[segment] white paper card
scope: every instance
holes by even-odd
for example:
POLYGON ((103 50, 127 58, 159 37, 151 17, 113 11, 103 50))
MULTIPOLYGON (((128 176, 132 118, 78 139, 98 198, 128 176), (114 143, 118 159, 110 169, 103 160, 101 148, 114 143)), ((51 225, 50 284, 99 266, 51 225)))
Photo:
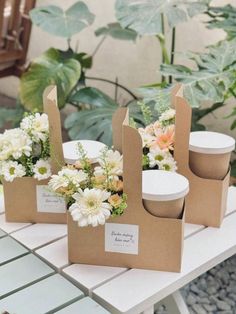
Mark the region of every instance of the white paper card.
POLYGON ((36 188, 37 208, 38 213, 39 212, 56 213, 65 213, 66 211, 66 204, 63 198, 50 191, 48 186, 46 185, 37 185, 36 188))
POLYGON ((105 251, 108 252, 114 252, 121 253, 138 255, 139 232, 139 226, 137 225, 124 224, 106 223, 105 226, 105 251))

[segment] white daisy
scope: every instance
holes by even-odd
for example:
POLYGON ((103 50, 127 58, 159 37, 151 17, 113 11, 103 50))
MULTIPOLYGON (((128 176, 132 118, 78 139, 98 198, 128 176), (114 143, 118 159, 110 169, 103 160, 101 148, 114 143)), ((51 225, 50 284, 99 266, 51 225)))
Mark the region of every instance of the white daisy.
POLYGON ((51 175, 51 168, 49 160, 45 160, 41 159, 37 161, 33 168, 34 175, 34 179, 35 178, 39 180, 43 180, 49 178, 51 175))
POLYGON ((6 181, 11 182, 16 178, 18 177, 22 177, 26 175, 26 170, 24 166, 15 161, 5 161, 1 163, 0 172, 0 176, 2 176, 6 181))
POLYGON ((94 227, 105 224, 105 222, 109 217, 111 213, 112 207, 107 201, 111 194, 105 190, 95 189, 90 189, 86 188, 83 192, 80 188, 77 194, 76 192, 73 196, 76 202, 70 206, 69 210, 71 214, 74 221, 77 221, 79 227, 84 227, 90 225, 94 227))
POLYGON ((32 149, 32 141, 28 135, 27 133, 26 133, 22 130, 18 128, 14 128, 16 129, 6 130, 0 137, 0 160, 6 160, 12 157, 15 159, 19 159, 23 155, 30 156, 32 149))
POLYGON ((150 151, 147 156, 148 156, 149 160, 149 165, 152 169, 154 167, 164 160, 168 157, 170 156, 170 154, 168 150, 162 150, 158 148, 154 148, 156 149, 150 149, 150 151))
POLYGON ((166 158, 162 161, 158 163, 158 166, 160 170, 163 170, 175 172, 177 170, 177 166, 176 162, 172 156, 166 158))
POLYGON ((49 187, 54 191, 56 191, 60 188, 67 187, 69 184, 69 179, 64 176, 56 175, 52 175, 50 181, 48 183, 49 187))

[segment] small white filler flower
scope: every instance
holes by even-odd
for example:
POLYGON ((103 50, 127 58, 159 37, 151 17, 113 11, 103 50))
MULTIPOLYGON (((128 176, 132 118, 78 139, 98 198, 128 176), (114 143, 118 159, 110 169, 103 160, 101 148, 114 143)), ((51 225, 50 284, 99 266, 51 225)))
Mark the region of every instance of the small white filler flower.
POLYGON ((156 149, 150 149, 150 151, 147 156, 148 156, 149 160, 149 166, 152 168, 159 165, 159 163, 163 162, 163 160, 164 160, 171 155, 168 150, 162 150, 158 148, 154 148, 156 149))
POLYGON ((158 164, 160 170, 163 170, 175 172, 177 170, 177 166, 176 162, 172 156, 165 158, 164 160, 159 163, 158 164))
POLYGON ((98 160, 98 161, 100 165, 101 166, 95 167, 94 176, 108 175, 117 179, 118 181, 118 176, 121 176, 123 172, 123 158, 119 151, 108 150, 105 154, 105 158, 104 159, 102 158, 98 160))
POLYGON ((51 175, 51 168, 49 160, 45 160, 41 159, 37 161, 33 168, 34 175, 34 179, 35 178, 39 180, 43 180, 49 178, 51 175))
POLYGON ((171 109, 169 109, 162 113, 159 119, 160 122, 168 121, 174 119, 176 112, 175 110, 170 108, 171 109))
POLYGON ((33 139, 37 142, 39 142, 39 140, 45 141, 47 139, 49 132, 49 123, 47 114, 43 113, 44 114, 37 113, 36 114, 25 117, 22 121, 20 125, 20 127, 30 135, 31 135, 33 139))
POLYGON ((79 227, 84 227, 90 225, 94 227, 105 224, 105 222, 109 217, 111 213, 112 207, 107 201, 111 194, 111 193, 104 190, 96 189, 95 188, 91 189, 86 188, 83 192, 80 188, 77 194, 76 192, 73 196, 76 202, 71 205, 69 209, 70 212, 74 221, 77 221, 79 227))

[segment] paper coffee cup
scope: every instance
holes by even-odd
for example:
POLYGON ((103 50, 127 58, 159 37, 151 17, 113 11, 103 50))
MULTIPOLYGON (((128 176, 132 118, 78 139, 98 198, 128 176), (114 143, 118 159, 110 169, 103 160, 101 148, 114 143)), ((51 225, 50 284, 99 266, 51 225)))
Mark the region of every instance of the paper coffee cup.
POLYGON ((228 172, 230 160, 231 153, 235 147, 235 139, 227 135, 215 132, 201 131, 196 132, 191 132, 190 136, 189 151, 189 166, 193 173, 202 178, 211 179, 222 180, 228 172))
POLYGON ((75 164, 80 158, 80 156, 78 146, 79 142, 82 145, 84 149, 87 154, 87 156, 90 160, 92 164, 96 164, 101 153, 101 150, 105 148, 106 146, 105 144, 97 141, 87 140, 78 140, 76 141, 71 141, 64 143, 63 142, 63 147, 64 159, 67 164, 75 164))
POLYGON ((165 171, 159 170, 146 170, 142 172, 142 191, 143 203, 146 209, 150 213, 155 216, 169 218, 178 218, 182 212, 183 208, 184 200, 189 191, 189 183, 188 179, 181 175, 174 172, 165 171))

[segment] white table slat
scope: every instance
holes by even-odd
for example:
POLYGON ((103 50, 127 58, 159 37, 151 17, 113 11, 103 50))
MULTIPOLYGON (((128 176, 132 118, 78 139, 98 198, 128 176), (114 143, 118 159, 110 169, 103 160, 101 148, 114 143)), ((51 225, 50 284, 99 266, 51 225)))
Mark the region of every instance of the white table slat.
POLYGON ((107 314, 111 313, 109 312, 103 308, 97 303, 95 301, 88 297, 86 297, 82 299, 59 311, 55 313, 60 314, 76 314, 74 313, 83 314, 107 314))
POLYGON ((12 260, 16 258, 25 255, 29 251, 16 241, 8 236, 0 239, 0 265, 7 262, 12 260))
POLYGON ((79 287, 87 293, 88 293, 93 289, 109 280, 110 280, 126 271, 127 270, 126 268, 116 267, 99 266, 82 264, 74 264, 70 266, 69 266, 64 269, 63 268, 63 273, 67 275, 69 279, 70 279, 76 283, 79 287))
POLYGON ((0 228, 0 238, 4 237, 5 235, 6 237, 6 233, 2 230, 0 228))
POLYGON ((21 288, 47 276, 54 273, 53 269, 43 262, 38 258, 31 254, 25 256, 17 259, 0 267, 0 276, 1 280, 0 289, 0 299, 10 293, 12 293, 21 288))
POLYGON ((134 269, 127 272, 111 281, 96 289, 93 293, 94 298, 99 301, 114 313, 137 313, 141 312, 153 304, 172 293, 201 274, 232 255, 236 253, 236 213, 225 218, 221 228, 212 228, 208 227, 185 240, 184 247, 182 267, 181 273, 175 273, 134 269))
POLYGON ((194 234, 206 228, 204 227, 206 226, 193 224, 187 223, 185 223, 184 226, 184 238, 186 238, 193 235, 194 234))
POLYGON ((233 212, 234 211, 236 211, 236 187, 232 186, 230 186, 228 192, 227 202, 227 206, 226 215, 227 215, 233 212))
POLYGON ((0 313, 6 311, 10 313, 23 314, 41 314, 52 313, 52 312, 60 309, 66 305, 78 300, 78 299, 83 297, 83 293, 77 288, 68 281, 58 274, 56 274, 47 278, 11 295, 1 300, 0 301, 0 313))
POLYGON ((68 265, 69 265, 68 257, 67 238, 68 237, 65 237, 39 249, 35 251, 35 253, 54 266, 59 269, 68 265))
POLYGON ((6 222, 5 219, 5 214, 1 214, 3 215, 0 215, 0 228, 7 233, 9 233, 9 234, 16 231, 31 225, 31 223, 16 223, 6 222))
POLYGON ((65 224, 35 224, 33 225, 13 233, 12 236, 27 247, 31 249, 32 250, 38 248, 66 235, 67 233, 67 228, 65 224))

